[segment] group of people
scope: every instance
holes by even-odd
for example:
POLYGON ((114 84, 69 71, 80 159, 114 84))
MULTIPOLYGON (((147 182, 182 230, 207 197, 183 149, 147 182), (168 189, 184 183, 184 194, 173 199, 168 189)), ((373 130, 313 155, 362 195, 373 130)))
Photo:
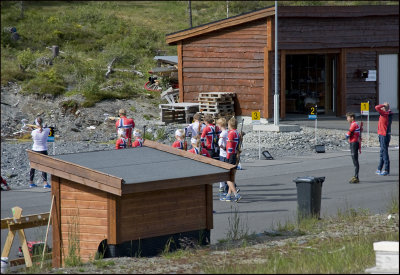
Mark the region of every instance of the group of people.
MULTIPOLYGON (((201 121, 201 115, 198 113, 194 115, 193 122, 184 129, 177 129, 175 132, 175 141, 172 145, 172 147, 207 157, 216 159, 237 166, 237 153, 240 139, 240 135, 237 129, 237 120, 233 117, 227 122, 225 118, 218 119, 215 126, 213 115, 207 114, 204 117, 204 122, 201 121), (190 137, 191 148, 188 148, 186 138, 190 137)), ((134 129, 135 124, 133 120, 126 118, 126 111, 122 108, 119 112, 120 118, 116 121, 116 126, 118 133, 118 137, 115 148, 120 149, 131 147, 139 147, 143 146, 142 132, 138 129, 134 129), (132 142, 132 134, 134 138, 132 142)), ((219 196, 221 201, 233 201, 238 202, 242 197, 237 193, 241 190, 231 181, 220 182, 219 196)))
MULTIPOLYGON (((377 131, 379 139, 380 145, 380 156, 379 161, 378 168, 375 174, 383 176, 386 176, 390 174, 390 163, 388 151, 390 141, 391 137, 391 130, 392 118, 393 114, 390 109, 390 105, 386 102, 384 104, 380 104, 375 106, 375 110, 379 113, 378 130, 377 131)), ((359 151, 361 154, 361 139, 362 125, 359 125, 355 120, 355 113, 347 113, 346 116, 347 120, 350 124, 349 130, 346 134, 346 138, 349 140, 350 146, 351 155, 355 169, 354 176, 350 179, 349 183, 359 183, 359 164, 358 157, 359 151)))
MULTIPOLYGON (((201 115, 198 113, 194 115, 193 122, 184 129, 177 129, 175 133, 175 141, 171 146, 179 149, 186 150, 192 153, 197 154, 216 159, 237 166, 238 164, 237 154, 241 135, 237 130, 237 121, 234 116, 227 122, 225 118, 219 118, 214 126, 214 118, 208 114, 204 116, 204 122, 201 121, 201 115), (191 149, 187 147, 186 137, 190 137, 191 149)), ((391 135, 392 114, 389 104, 387 102, 375 106, 376 111, 379 113, 378 132, 380 147, 380 155, 378 167, 375 173, 382 176, 386 176, 390 174, 390 163, 388 151, 391 135)), ((142 132, 138 129, 134 129, 135 124, 132 118, 126 118, 126 109, 119 109, 119 118, 115 123, 118 133, 118 139, 116 142, 116 149, 121 149, 129 147, 139 147, 143 146, 142 132)), ((351 155, 355 169, 354 176, 350 179, 349 183, 359 183, 359 167, 358 154, 361 153, 361 138, 362 126, 356 122, 354 113, 346 113, 347 120, 350 124, 349 130, 346 134, 346 138, 349 139, 351 155)), ((47 138, 51 129, 43 126, 43 119, 39 117, 34 120, 36 121, 31 133, 33 141, 32 150, 41 154, 48 155, 47 138)), ((221 201, 239 201, 242 197, 238 194, 240 190, 234 182, 229 181, 220 183, 219 193, 221 201)), ((29 175, 30 188, 38 187, 33 181, 35 174, 35 169, 31 167, 29 175)), ((51 188, 47 181, 47 173, 42 172, 43 188, 51 188)), ((1 178, 2 190, 10 190, 10 188, 5 180, 1 178)))

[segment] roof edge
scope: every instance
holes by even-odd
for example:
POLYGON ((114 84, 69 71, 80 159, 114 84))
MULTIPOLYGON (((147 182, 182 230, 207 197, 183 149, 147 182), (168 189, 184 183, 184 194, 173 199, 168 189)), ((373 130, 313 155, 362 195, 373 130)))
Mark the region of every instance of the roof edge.
POLYGON ((197 26, 196 27, 172 33, 166 35, 166 42, 171 45, 172 44, 176 44, 176 42, 192 37, 229 27, 234 26, 267 17, 275 14, 275 6, 269 7, 249 12, 232 17, 227 18, 197 26))

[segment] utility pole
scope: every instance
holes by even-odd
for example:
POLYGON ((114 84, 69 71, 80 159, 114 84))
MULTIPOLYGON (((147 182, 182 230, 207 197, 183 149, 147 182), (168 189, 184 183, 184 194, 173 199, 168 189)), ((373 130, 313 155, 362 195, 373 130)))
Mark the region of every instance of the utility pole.
POLYGON ((278 81, 278 8, 277 1, 275 1, 275 84, 274 103, 274 125, 279 126, 279 100, 278 81))
POLYGON ((188 3, 189 20, 189 25, 191 29, 192 27, 192 14, 191 5, 191 1, 189 0, 188 3))

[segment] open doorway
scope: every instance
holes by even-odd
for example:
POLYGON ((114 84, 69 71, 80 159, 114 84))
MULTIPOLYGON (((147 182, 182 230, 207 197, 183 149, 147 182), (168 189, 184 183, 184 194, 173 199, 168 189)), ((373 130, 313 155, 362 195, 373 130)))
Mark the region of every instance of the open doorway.
POLYGON ((303 114, 307 113, 309 107, 317 105, 319 114, 336 115, 337 79, 337 54, 294 54, 286 56, 286 82, 285 93, 286 113, 294 113, 303 114))

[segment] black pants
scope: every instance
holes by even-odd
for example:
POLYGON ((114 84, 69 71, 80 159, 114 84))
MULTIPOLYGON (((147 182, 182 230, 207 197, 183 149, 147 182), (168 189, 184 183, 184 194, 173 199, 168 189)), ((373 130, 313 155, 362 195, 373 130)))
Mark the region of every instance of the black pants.
POLYGON ((354 143, 350 143, 350 147, 351 155, 353 162, 353 163, 355 167, 355 177, 358 178, 359 172, 359 163, 358 158, 359 142, 352 142, 354 143))
MULTIPOLYGON (((33 181, 35 173, 35 169, 31 168, 30 171, 30 181, 33 181)), ((43 181, 46 181, 47 183, 47 173, 43 172, 42 173, 42 177, 43 181)), ((48 152, 46 151, 34 151, 41 154, 48 155, 48 152)))

